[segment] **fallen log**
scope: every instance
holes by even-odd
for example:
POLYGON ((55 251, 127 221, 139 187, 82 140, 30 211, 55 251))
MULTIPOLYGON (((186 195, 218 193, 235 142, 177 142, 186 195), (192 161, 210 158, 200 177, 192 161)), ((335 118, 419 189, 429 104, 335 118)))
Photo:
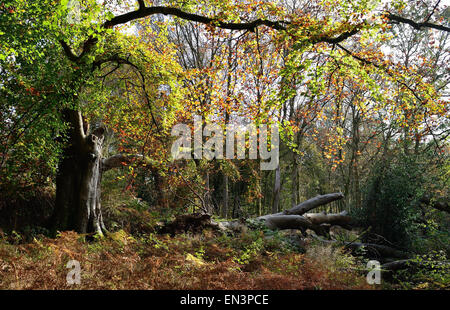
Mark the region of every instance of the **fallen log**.
POLYGON ((314 224, 307 218, 300 215, 273 215, 265 218, 265 223, 268 228, 273 230, 278 229, 278 230, 289 229, 299 229, 306 232, 306 229, 310 229, 314 231, 318 234, 322 235, 326 234, 326 230, 322 227, 318 225, 314 224))
POLYGON ((338 225, 342 227, 344 227, 349 226, 352 222, 352 218, 349 216, 347 211, 342 211, 342 212, 335 214, 326 214, 325 212, 319 213, 307 213, 303 215, 304 217, 308 219, 314 224, 318 225, 323 224, 338 225))
POLYGON ((307 212, 318 207, 340 199, 344 198, 344 195, 342 193, 338 192, 339 193, 334 193, 322 195, 319 195, 313 198, 307 200, 290 209, 283 212, 283 214, 287 215, 291 214, 302 215, 307 212))
POLYGON ((323 224, 332 224, 344 226, 348 226, 350 224, 351 220, 345 211, 338 214, 314 213, 304 214, 307 212, 322 205, 344 198, 343 194, 339 192, 340 193, 335 193, 320 195, 305 201, 290 209, 282 212, 261 216, 255 219, 265 221, 265 225, 270 229, 277 229, 281 230, 286 229, 299 229, 303 231, 310 229, 321 235, 325 235, 327 231, 325 227, 321 226, 323 224))

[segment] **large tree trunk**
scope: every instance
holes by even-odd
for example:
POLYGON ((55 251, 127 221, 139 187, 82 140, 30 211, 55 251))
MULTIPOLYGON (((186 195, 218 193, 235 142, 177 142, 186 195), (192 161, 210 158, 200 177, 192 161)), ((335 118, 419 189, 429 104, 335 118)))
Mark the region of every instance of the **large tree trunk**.
POLYGON ((84 123, 80 112, 67 109, 64 113, 65 120, 72 125, 67 134, 68 142, 59 164, 56 182, 56 198, 55 209, 51 221, 51 229, 55 231, 73 230, 79 233, 96 233, 102 235, 106 230, 102 217, 101 204, 101 182, 103 172, 113 168, 120 167, 125 163, 129 163, 135 158, 143 158, 139 155, 115 155, 107 159, 102 159, 103 128, 98 128, 87 134, 89 127, 84 123))
POLYGON ((84 134, 89 128, 83 126, 83 121, 81 117, 81 113, 76 111, 66 110, 64 113, 65 120, 69 122, 72 126, 68 133, 68 143, 59 164, 56 182, 56 198, 55 209, 52 220, 52 228, 54 231, 59 230, 74 230, 80 233, 89 233, 93 232, 101 234, 104 228, 101 211, 100 196, 100 189, 102 173, 102 157, 101 153, 103 140, 103 129, 98 129, 88 135, 84 134))

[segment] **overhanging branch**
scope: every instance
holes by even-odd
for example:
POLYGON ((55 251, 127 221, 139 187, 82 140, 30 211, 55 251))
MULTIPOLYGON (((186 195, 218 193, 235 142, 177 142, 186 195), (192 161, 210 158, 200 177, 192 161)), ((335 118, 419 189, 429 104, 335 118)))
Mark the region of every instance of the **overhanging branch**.
POLYGON ((285 30, 286 28, 283 24, 284 22, 265 20, 267 19, 258 19, 250 22, 236 23, 220 21, 220 20, 196 14, 186 12, 180 9, 172 7, 156 6, 151 7, 141 7, 137 10, 113 17, 112 19, 104 23, 104 28, 109 28, 138 19, 158 14, 174 16, 182 19, 206 24, 225 29, 234 30, 253 30, 258 27, 263 25, 278 30, 285 30))
MULTIPOLYGON (((119 25, 127 23, 131 21, 157 14, 168 15, 180 18, 189 21, 197 22, 219 28, 240 31, 238 30, 252 31, 261 26, 265 26, 275 30, 281 31, 286 30, 286 26, 290 23, 286 21, 273 21, 266 19, 258 19, 248 22, 241 22, 237 23, 222 21, 217 18, 204 16, 197 14, 186 12, 181 9, 173 7, 158 6, 146 7, 143 0, 138 0, 139 8, 136 10, 116 16, 104 23, 103 27, 107 29, 119 25)), ((384 14, 388 20, 398 23, 405 23, 410 25, 417 30, 424 28, 430 28, 450 32, 450 28, 446 26, 434 24, 427 21, 420 23, 414 21, 410 19, 387 12, 384 14)), ((99 40, 91 36, 84 42, 81 54, 79 55, 74 54, 66 42, 60 41, 65 53, 70 60, 76 62, 80 61, 84 55, 86 55, 97 42, 99 40)), ((341 34, 335 37, 321 36, 312 39, 313 44, 325 42, 331 44, 337 44, 358 33, 361 26, 357 25, 352 29, 341 34)))
POLYGON ((411 26, 415 29, 417 30, 421 30, 424 28, 430 28, 442 31, 449 32, 450 32, 450 27, 449 27, 428 22, 429 21, 421 22, 416 22, 408 18, 403 17, 387 12, 385 15, 389 20, 393 22, 407 24, 411 26))
MULTIPOLYGON (((216 18, 208 17, 196 14, 186 12, 178 8, 161 6, 145 7, 143 1, 138 1, 139 7, 137 10, 116 16, 104 23, 103 27, 107 29, 119 25, 135 20, 158 14, 174 16, 188 21, 192 21, 219 28, 237 31, 241 30, 252 31, 261 26, 265 26, 278 31, 286 30, 286 25, 290 23, 286 21, 273 21, 266 19, 257 19, 253 21, 237 23, 222 21, 216 18)), ((80 61, 82 57, 88 53, 98 40, 91 36, 84 42, 81 54, 78 56, 73 53, 68 45, 63 40, 61 43, 66 54, 70 60, 76 62, 80 61)), ((331 44, 335 44, 343 41, 359 32, 360 25, 335 37, 320 36, 312 40, 314 44, 325 42, 331 44)))

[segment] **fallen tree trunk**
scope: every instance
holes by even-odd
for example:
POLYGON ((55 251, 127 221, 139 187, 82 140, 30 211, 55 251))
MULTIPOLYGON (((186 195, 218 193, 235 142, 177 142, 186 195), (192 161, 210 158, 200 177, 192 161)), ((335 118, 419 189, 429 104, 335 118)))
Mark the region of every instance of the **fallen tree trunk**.
MULTIPOLYGON (((330 225, 326 226, 321 224, 328 224, 339 225, 344 227, 350 225, 351 219, 345 211, 338 214, 326 214, 325 212, 316 214, 312 213, 304 214, 304 213, 320 206, 343 198, 343 193, 333 193, 331 194, 319 195, 304 202, 303 202, 287 211, 267 215, 256 218, 256 220, 263 221, 266 226, 270 229, 276 229, 280 230, 289 229, 298 229, 304 232, 309 229, 320 235, 327 235, 330 225)), ((239 222, 224 222, 220 225, 222 229, 239 230, 246 224, 239 222)), ((120 162, 121 158, 116 160, 115 161, 120 162)))
MULTIPOLYGON (((335 214, 328 214, 324 212, 318 213, 306 213, 306 212, 323 205, 343 198, 343 193, 331 193, 333 194, 320 195, 306 201, 286 211, 262 216, 255 219, 262 221, 271 230, 298 229, 304 232, 309 229, 319 235, 327 235, 329 226, 338 225, 344 228, 350 228, 352 223, 352 219, 346 211, 335 214)), ((366 255, 372 257, 389 257, 405 259, 409 258, 411 254, 388 246, 370 243, 351 242, 343 246, 354 252, 363 249, 366 251, 366 255)), ((333 240, 326 240, 312 234, 313 238, 328 244, 334 244, 339 241, 333 240)))
POLYGON ((319 195, 315 197, 305 201, 294 207, 288 210, 281 212, 266 215, 258 217, 257 219, 265 220, 269 217, 273 216, 292 215, 302 215, 307 212, 315 208, 343 198, 344 197, 342 193, 330 193, 332 194, 319 195))
POLYGON ((342 211, 342 212, 335 214, 326 214, 325 212, 319 213, 308 213, 303 215, 304 217, 308 219, 314 224, 318 225, 323 224, 338 225, 344 227, 349 226, 352 222, 352 218, 349 216, 347 211, 342 211))
MULTIPOLYGON (((321 195, 308 200, 298 205, 287 211, 265 215, 255 219, 262 221, 271 230, 298 229, 305 233, 308 229, 314 232, 311 236, 317 240, 329 244, 335 244, 339 241, 333 240, 324 240, 316 235, 326 236, 328 232, 328 228, 333 225, 338 225, 344 228, 350 228, 352 223, 352 219, 346 211, 335 214, 328 214, 324 212, 318 213, 305 213, 324 204, 343 198, 342 193, 333 193, 331 194, 321 195)), ((349 249, 353 252, 364 249, 367 256, 379 258, 384 257, 390 257, 404 259, 410 258, 411 254, 388 246, 371 243, 351 242, 342 246, 349 249)))
POLYGON ((277 229, 281 230, 286 229, 299 229, 306 232, 306 229, 310 229, 314 231, 318 234, 322 235, 326 234, 326 229, 318 225, 312 223, 308 218, 298 215, 273 215, 265 219, 265 223, 268 228, 273 230, 277 229))
POLYGON ((334 193, 322 195, 319 195, 313 198, 307 200, 290 209, 283 212, 283 214, 287 215, 291 214, 302 215, 307 212, 318 207, 340 199, 344 198, 344 195, 342 193, 338 192, 339 193, 334 193))
POLYGON ((321 224, 329 224, 347 226, 351 223, 351 219, 345 211, 338 214, 326 214, 325 212, 316 214, 312 213, 305 214, 306 212, 323 205, 343 198, 344 197, 342 193, 332 193, 330 194, 320 195, 305 201, 294 207, 288 210, 282 212, 261 216, 256 219, 259 220, 264 221, 266 226, 271 229, 277 229, 281 230, 286 229, 299 229, 303 231, 310 229, 321 235, 325 235, 327 231, 325 227, 321 226, 321 224))

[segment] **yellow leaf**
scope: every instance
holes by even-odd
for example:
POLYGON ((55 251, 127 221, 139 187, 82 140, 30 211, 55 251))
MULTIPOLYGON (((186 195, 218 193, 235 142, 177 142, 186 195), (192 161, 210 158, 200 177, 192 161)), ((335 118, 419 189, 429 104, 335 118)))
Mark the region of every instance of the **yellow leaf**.
POLYGON ((197 266, 201 266, 205 264, 205 262, 201 259, 196 257, 189 253, 186 256, 186 261, 188 261, 192 263, 197 266))

